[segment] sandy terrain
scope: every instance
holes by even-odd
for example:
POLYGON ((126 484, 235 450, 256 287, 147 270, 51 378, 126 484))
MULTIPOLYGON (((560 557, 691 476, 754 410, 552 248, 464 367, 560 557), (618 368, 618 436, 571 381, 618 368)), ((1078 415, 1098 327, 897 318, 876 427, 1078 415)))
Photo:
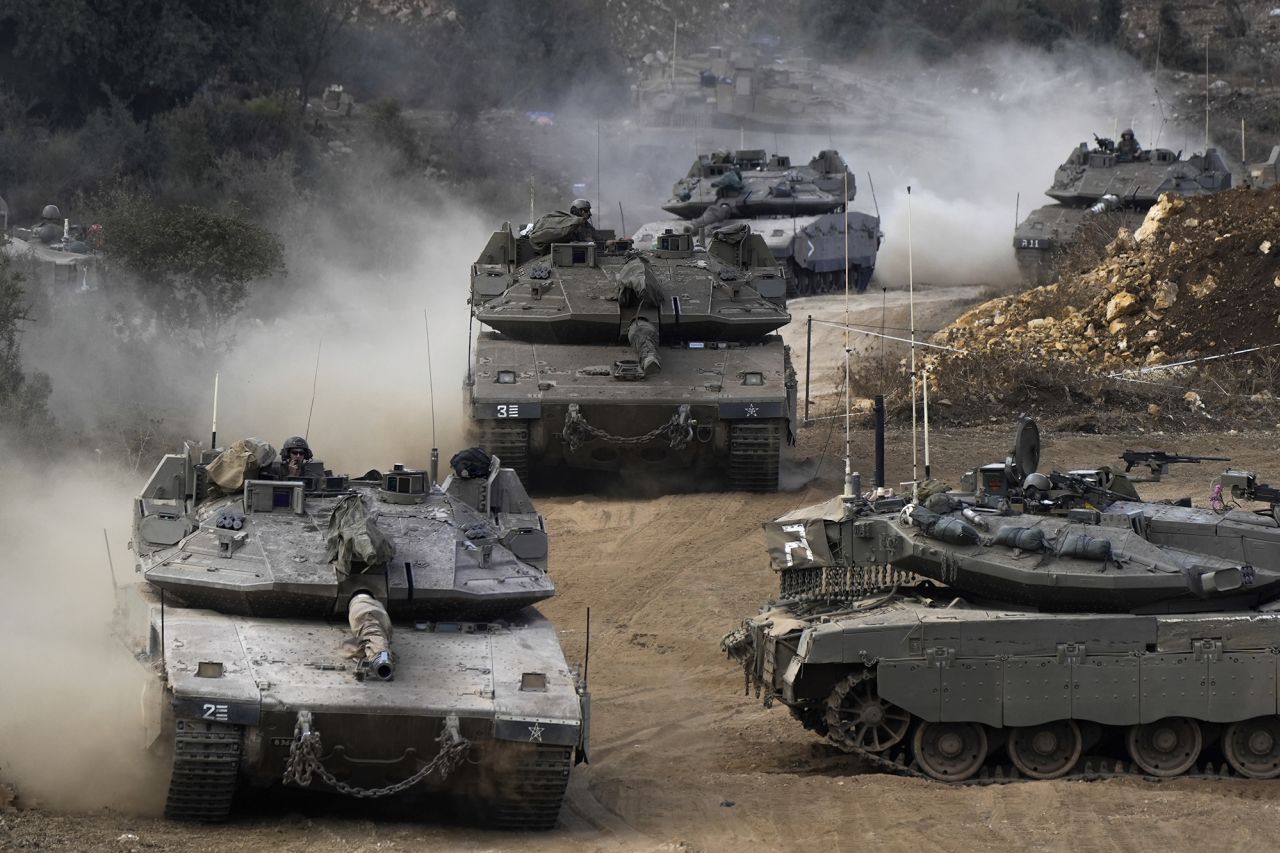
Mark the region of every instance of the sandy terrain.
MULTIPOLYGON (((295 851, 406 850, 736 850, 863 849, 964 851, 976 849, 1256 849, 1270 846, 1280 829, 1280 787, 1273 783, 1185 780, 1156 784, 1133 780, 1024 783, 998 787, 958 788, 871 773, 801 729, 782 708, 767 710, 743 693, 742 672, 719 651, 719 638, 768 598, 776 583, 765 557, 760 522, 790 508, 824 499, 838 488, 839 460, 828 454, 820 476, 796 491, 774 495, 686 494, 643 500, 565 495, 539 501, 553 535, 552 571, 560 593, 543 608, 561 629, 568 658, 582 659, 586 608, 591 607, 592 764, 576 771, 560 828, 547 835, 517 836, 485 832, 430 817, 410 822, 375 821, 357 804, 294 798, 256 802, 227 827, 193 827, 113 812, 66 814, 39 807, 0 811, 0 849, 295 851)), ((1094 436, 1046 434, 1042 468, 1068 468, 1111 461, 1125 448, 1222 455, 1275 480, 1274 434, 1179 436, 1146 435, 1094 436)), ((1012 440, 1012 415, 1007 424, 932 435, 933 470, 954 483, 967 466, 1002 459, 1012 440)), ((809 479, 831 435, 820 425, 807 430, 788 464, 793 480, 809 479)), ((1182 465, 1154 496, 1187 493, 1202 501, 1216 467, 1182 465)), ((889 436, 890 483, 910 475, 910 435, 896 431, 889 436)), ((870 474, 871 436, 862 429, 853 435, 855 466, 870 474)))

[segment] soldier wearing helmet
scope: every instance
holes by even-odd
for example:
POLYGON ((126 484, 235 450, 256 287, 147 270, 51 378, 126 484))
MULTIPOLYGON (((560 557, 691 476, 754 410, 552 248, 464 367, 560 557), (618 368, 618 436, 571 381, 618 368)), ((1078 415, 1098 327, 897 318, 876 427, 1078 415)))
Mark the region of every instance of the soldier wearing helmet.
POLYGON ((592 215, 591 204, 589 200, 582 198, 578 198, 571 203, 569 211, 571 215, 580 218, 580 223, 575 226, 570 236, 570 241, 581 242, 593 242, 599 239, 596 230, 590 221, 592 215))
POLYGON ((1122 162, 1135 161, 1141 158, 1142 150, 1140 146, 1137 142, 1133 129, 1125 129, 1121 135, 1120 140, 1116 148, 1117 160, 1122 162))
POLYGON ((304 465, 313 458, 313 454, 304 436, 295 435, 288 438, 284 443, 280 452, 279 475, 280 479, 303 479, 304 465))

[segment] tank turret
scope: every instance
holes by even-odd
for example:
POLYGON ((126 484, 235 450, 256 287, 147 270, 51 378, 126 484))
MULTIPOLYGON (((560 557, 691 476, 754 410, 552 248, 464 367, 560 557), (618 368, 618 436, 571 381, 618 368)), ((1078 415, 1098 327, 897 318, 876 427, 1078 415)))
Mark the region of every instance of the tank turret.
MULTIPOLYGON (((767 156, 763 150, 715 151, 698 157, 685 177, 675 183, 672 197, 662 208, 687 221, 695 231, 747 222, 760 235, 788 276, 788 295, 806 295, 844 289, 847 270, 850 289, 862 293, 870 282, 882 236, 877 217, 847 210, 848 203, 856 197, 856 181, 844 160, 836 150, 823 150, 806 165, 793 166, 790 157, 778 154, 767 156)), ((644 226, 634 235, 638 244, 647 245, 664 226, 664 222, 644 226)))
MULTIPOLYGON (((1256 779, 1280 777, 1280 722, 1273 650, 1280 639, 1280 528, 1273 505, 1259 512, 1143 501, 1128 473, 1111 466, 1072 472, 1038 473, 1039 434, 1033 420, 1024 419, 1008 459, 969 471, 961 493, 925 484, 915 502, 883 492, 849 495, 788 514, 765 526, 770 558, 781 582, 778 597, 724 640, 767 702, 784 703, 805 726, 885 771, 955 782, 976 778, 1054 778, 1078 773, 1179 775, 1198 765, 1210 736, 1220 731, 1223 772, 1256 779)), ((1245 472, 1226 472, 1219 482, 1241 496, 1276 501, 1280 494, 1245 472)), ((1156 473, 1169 462, 1226 461, 1126 450, 1126 467, 1145 462, 1156 473)))
POLYGON ((492 236, 472 270, 472 312, 487 330, 479 336, 468 386, 470 408, 484 444, 493 448, 524 477, 555 469, 634 469, 728 473, 731 484, 746 489, 775 489, 782 444, 791 439, 796 388, 788 350, 776 332, 788 322, 784 275, 762 239, 745 226, 717 229, 702 246, 686 228, 667 229, 644 250, 603 231, 584 241, 577 221, 564 220, 563 238, 551 228, 565 215, 556 213, 518 234, 507 224, 492 236))
POLYGON ((520 829, 554 826, 571 766, 585 754, 586 687, 565 661, 554 628, 531 606, 552 596, 545 526, 515 473, 478 448, 455 457, 455 474, 436 484, 430 472, 396 464, 352 478, 327 471, 302 437, 292 437, 284 460, 266 442, 246 438, 219 452, 197 456, 191 446, 163 458, 134 504, 132 544, 141 580, 124 594, 127 641, 157 680, 145 703, 153 735, 172 741, 174 759, 165 812, 171 819, 225 820, 239 785, 287 784, 371 798, 451 792, 473 801, 483 820, 520 829))
POLYGON ((1183 158, 1182 153, 1162 148, 1142 150, 1130 132, 1120 143, 1095 136, 1095 146, 1081 142, 1057 169, 1052 184, 1045 192, 1058 203, 1036 209, 1016 227, 1013 243, 1017 260, 1025 278, 1043 284, 1052 272, 1056 255, 1070 247, 1077 230, 1101 214, 1109 214, 1116 220, 1109 229, 1123 225, 1132 229, 1139 227, 1147 211, 1163 194, 1196 195, 1224 191, 1232 186, 1231 170, 1215 148, 1183 158))

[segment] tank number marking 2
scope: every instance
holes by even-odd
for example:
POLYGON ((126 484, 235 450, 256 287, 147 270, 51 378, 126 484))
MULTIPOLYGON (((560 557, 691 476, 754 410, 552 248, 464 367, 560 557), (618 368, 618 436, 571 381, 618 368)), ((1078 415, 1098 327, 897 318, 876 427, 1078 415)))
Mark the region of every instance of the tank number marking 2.
POLYGON ((203 703, 201 706, 203 719, 225 722, 229 721, 229 712, 227 704, 203 703))
POLYGON ((519 404, 496 404, 496 418, 518 418, 520 415, 519 404))
POLYGON ((783 532, 798 536, 798 541, 790 541, 785 543, 784 550, 786 563, 789 568, 794 565, 793 551, 802 550, 804 559, 811 560, 812 554, 807 541, 807 535, 804 523, 797 523, 783 526, 783 532))
POLYGON ((1040 249, 1046 247, 1041 239, 1025 238, 1020 239, 1020 248, 1040 249))

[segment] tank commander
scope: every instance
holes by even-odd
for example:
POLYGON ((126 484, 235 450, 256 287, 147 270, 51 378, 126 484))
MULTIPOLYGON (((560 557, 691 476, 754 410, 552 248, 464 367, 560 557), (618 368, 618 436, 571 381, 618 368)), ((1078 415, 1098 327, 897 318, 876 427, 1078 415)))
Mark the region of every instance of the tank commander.
POLYGON ((288 438, 284 443, 280 452, 280 460, 277 467, 276 475, 281 479, 303 479, 304 465, 313 458, 313 454, 305 438, 301 436, 296 435, 288 438))
POLYGON ((1117 159, 1121 161, 1135 161, 1139 159, 1142 153, 1142 150, 1136 139, 1133 129, 1125 129, 1121 135, 1120 140, 1116 148, 1117 159))
POLYGON ((591 224, 591 204, 588 200, 580 198, 572 202, 568 213, 557 211, 540 217, 528 230, 528 235, 535 250, 542 254, 549 252, 552 243, 567 242, 596 242, 605 238, 591 224))

